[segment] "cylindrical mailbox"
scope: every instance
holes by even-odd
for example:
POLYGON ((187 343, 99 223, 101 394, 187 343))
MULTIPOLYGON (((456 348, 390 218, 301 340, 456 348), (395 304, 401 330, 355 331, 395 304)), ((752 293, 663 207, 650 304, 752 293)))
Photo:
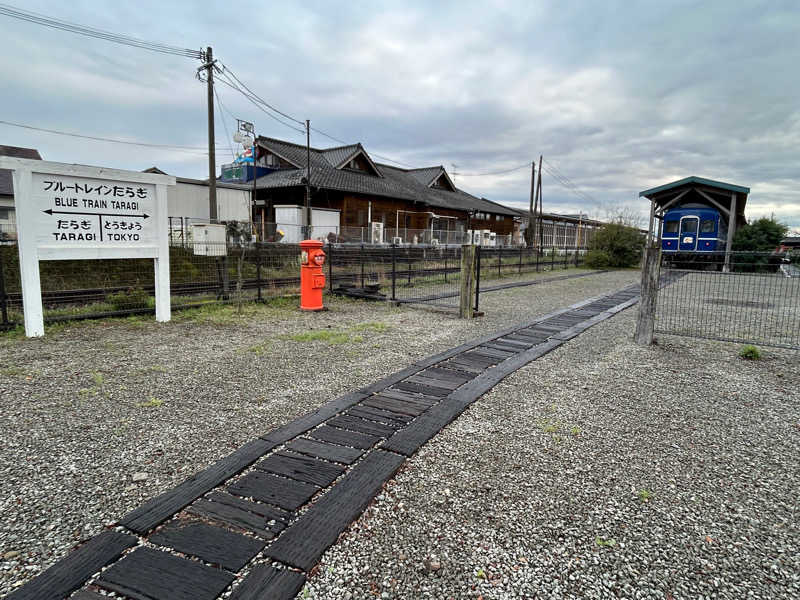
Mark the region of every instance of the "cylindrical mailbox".
POLYGON ((300 306, 301 310, 312 311, 323 310, 323 293, 326 283, 326 279, 322 269, 326 256, 323 250, 323 242, 315 240, 305 240, 300 242, 301 252, 301 295, 300 306))

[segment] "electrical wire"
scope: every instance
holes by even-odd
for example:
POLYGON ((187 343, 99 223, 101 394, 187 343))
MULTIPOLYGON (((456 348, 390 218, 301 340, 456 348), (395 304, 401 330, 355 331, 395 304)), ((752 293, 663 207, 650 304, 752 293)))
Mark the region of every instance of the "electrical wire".
POLYGON ((223 63, 219 62, 223 71, 232 77, 237 83, 251 94, 255 99, 266 107, 278 114, 288 119, 297 123, 302 126, 306 126, 304 122, 293 117, 281 111, 268 103, 256 94, 245 84, 223 63))
POLYGON ((10 126, 48 133, 71 137, 121 144, 153 148, 159 148, 193 153, 198 154, 208 154, 206 149, 199 147, 183 146, 126 141, 117 139, 79 134, 49 129, 32 126, 23 124, 0 120, 0 124, 10 126))
POLYGON ((474 177, 481 176, 488 176, 505 174, 519 170, 523 168, 530 167, 533 161, 528 161, 528 162, 509 169, 494 172, 480 173, 458 173, 458 176, 474 177))
POLYGON ((219 77, 215 80, 221 83, 240 93, 252 103, 255 107, 268 116, 279 123, 301 134, 305 134, 305 130, 296 127, 284 121, 270 112, 250 94, 225 77, 224 73, 220 72, 219 77))
POLYGON ((202 51, 189 49, 158 43, 152 42, 129 36, 106 31, 46 16, 42 14, 24 10, 5 4, 0 4, 0 14, 13 18, 51 28, 89 37, 157 52, 197 59, 202 59, 204 55, 202 51))

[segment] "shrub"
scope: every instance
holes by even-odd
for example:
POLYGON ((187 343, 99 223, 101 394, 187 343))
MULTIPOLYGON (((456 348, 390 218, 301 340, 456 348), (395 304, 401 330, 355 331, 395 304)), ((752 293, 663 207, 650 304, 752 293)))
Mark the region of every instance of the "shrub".
POLYGON ((590 268, 607 268, 610 264, 610 257, 607 252, 600 250, 589 250, 585 256, 585 265, 590 268))
POLYGON ((757 360, 761 358, 761 354, 759 349, 755 346, 749 344, 742 347, 739 353, 740 357, 746 360, 757 360))
POLYGON ((788 227, 785 225, 767 218, 761 218, 738 229, 734 237, 732 248, 735 251, 743 251, 762 252, 774 250, 780 243, 781 239, 787 235, 788 227))
POLYGON ((636 228, 618 223, 608 223, 597 231, 590 245, 590 251, 587 255, 587 265, 588 263, 588 255, 593 251, 603 251, 608 258, 607 266, 615 268, 624 268, 636 265, 640 259, 645 240, 644 236, 636 228))
POLYGON ((111 304, 114 310, 121 311, 148 308, 150 301, 150 295, 144 290, 140 288, 129 288, 129 289, 108 295, 106 299, 109 304, 111 304))

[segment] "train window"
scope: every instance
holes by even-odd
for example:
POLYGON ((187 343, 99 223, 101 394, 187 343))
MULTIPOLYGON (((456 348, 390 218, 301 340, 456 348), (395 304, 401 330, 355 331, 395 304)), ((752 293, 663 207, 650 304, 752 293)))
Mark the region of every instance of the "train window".
POLYGON ((689 218, 682 221, 681 230, 681 234, 694 234, 697 232, 698 222, 697 218, 689 218))
POLYGON ((673 234, 678 232, 679 222, 677 221, 665 221, 664 226, 664 233, 668 233, 673 234))
POLYGON ((705 219, 701 221, 700 230, 701 233, 713 233, 715 228, 714 220, 709 219, 705 219))

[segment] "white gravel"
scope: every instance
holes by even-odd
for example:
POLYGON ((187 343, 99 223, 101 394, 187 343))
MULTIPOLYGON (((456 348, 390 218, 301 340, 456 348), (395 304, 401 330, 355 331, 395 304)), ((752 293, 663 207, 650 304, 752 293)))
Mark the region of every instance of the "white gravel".
POLYGON ((792 599, 800 598, 800 372, 797 353, 767 349, 761 362, 740 360, 736 345, 662 336, 658 346, 643 349, 630 342, 636 310, 629 310, 601 324, 507 378, 415 455, 366 512, 326 555, 300 597, 317 599, 504 598, 792 599))
POLYGON ((71 548, 148 499, 172 487, 244 443, 340 395, 400 369, 418 359, 511 324, 639 280, 637 271, 623 271, 484 294, 480 303, 487 316, 467 322, 437 310, 330 299, 328 313, 304 314, 292 308, 246 306, 242 317, 228 311, 194 314, 178 313, 170 324, 120 320, 84 323, 51 329, 45 339, 25 340, 0 335, 0 482, 0 594, 6 593, 65 556, 71 548), (341 343, 297 341, 286 337, 315 329, 341 333, 341 343))

